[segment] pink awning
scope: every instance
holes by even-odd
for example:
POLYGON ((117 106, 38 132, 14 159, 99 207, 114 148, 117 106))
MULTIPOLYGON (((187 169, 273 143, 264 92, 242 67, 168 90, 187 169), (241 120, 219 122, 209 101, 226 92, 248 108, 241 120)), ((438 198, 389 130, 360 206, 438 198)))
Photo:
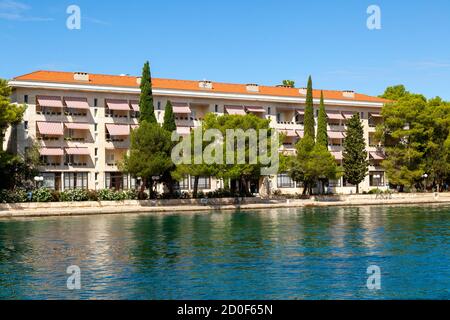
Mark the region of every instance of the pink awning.
POLYGON ((183 106, 179 106, 175 105, 174 107, 173 105, 173 113, 176 114, 191 114, 191 110, 188 105, 183 106))
POLYGON ((79 130, 89 130, 89 124, 85 123, 65 123, 65 127, 68 129, 79 130))
POLYGON ((343 120, 344 118, 340 112, 327 112, 327 115, 328 119, 337 120, 343 120))
POLYGON ((39 151, 41 156, 63 156, 64 154, 64 152, 62 148, 41 148, 39 151))
POLYGON ((190 127, 177 127, 177 133, 180 135, 184 136, 189 135, 191 130, 190 127))
POLYGON ((126 111, 130 110, 130 107, 127 100, 121 100, 111 99, 107 99, 106 102, 107 105, 110 110, 121 110, 126 111))
POLYGON ((379 113, 370 113, 370 115, 369 113, 370 117, 376 118, 380 118, 383 116, 379 113))
POLYGON ((79 148, 75 147, 73 148, 65 148, 65 150, 66 154, 71 155, 90 155, 89 149, 87 148, 79 148))
POLYGON ((135 124, 131 125, 130 126, 132 130, 133 130, 139 127, 139 125, 135 124))
POLYGON ((342 113, 344 118, 346 119, 350 119, 354 114, 355 116, 356 112, 346 111, 345 111, 342 113))
POLYGON ((296 130, 296 134, 301 138, 305 137, 304 136, 304 131, 298 130, 296 130))
POLYGON ((264 107, 258 106, 247 106, 245 107, 248 112, 261 113, 265 113, 265 111, 264 107))
POLYGON ((342 152, 331 152, 332 156, 333 155, 336 160, 343 160, 343 156, 342 152))
POLYGON ((140 111, 139 102, 137 101, 130 101, 130 103, 132 110, 137 112, 140 111))
POLYGON ((130 126, 128 125, 120 125, 110 124, 106 124, 107 131, 108 131, 111 136, 128 136, 130 133, 130 126))
POLYGON ((47 135, 60 136, 64 135, 63 124, 58 122, 37 122, 37 126, 40 134, 43 135, 47 135))
POLYGON ((38 96, 37 99, 38 104, 42 107, 62 108, 63 108, 61 97, 55 96, 38 96))
POLYGON ((77 109, 89 109, 89 105, 87 99, 87 98, 68 97, 64 97, 64 100, 68 108, 77 109))
POLYGON ((380 153, 375 152, 371 152, 369 153, 371 158, 375 160, 385 160, 385 155, 380 153))
POLYGON ((343 133, 341 132, 340 132, 331 131, 327 132, 329 138, 332 139, 343 139, 345 137, 343 133))
POLYGON ((228 114, 233 115, 246 115, 246 113, 243 106, 225 106, 225 108, 228 114))
POLYGON ((279 131, 287 136, 285 137, 297 137, 297 134, 295 130, 284 129, 282 130, 279 131))
POLYGON ((298 115, 304 116, 305 111, 303 110, 298 110, 296 111, 298 115))

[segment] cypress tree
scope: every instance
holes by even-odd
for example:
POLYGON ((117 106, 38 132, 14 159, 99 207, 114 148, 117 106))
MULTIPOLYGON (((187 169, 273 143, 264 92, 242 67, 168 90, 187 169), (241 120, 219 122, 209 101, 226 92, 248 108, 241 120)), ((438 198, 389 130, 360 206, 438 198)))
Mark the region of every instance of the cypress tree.
POLYGON ((307 88, 306 101, 306 105, 304 117, 304 137, 308 137, 312 138, 313 142, 315 139, 315 132, 314 125, 315 127, 314 118, 313 93, 311 76, 309 76, 307 88))
POLYGON ((175 131, 176 129, 176 124, 174 115, 173 110, 172 104, 171 104, 170 100, 168 100, 165 107, 164 117, 163 128, 168 131, 171 132, 175 131))
POLYGON ((356 113, 347 123, 346 137, 343 144, 344 151, 343 152, 343 156, 344 178, 350 183, 356 186, 356 192, 359 193, 359 184, 363 181, 367 174, 368 170, 369 162, 367 159, 367 152, 365 149, 366 143, 365 143, 363 126, 360 120, 359 113, 356 113))
POLYGON ((140 115, 139 122, 146 121, 150 123, 157 123, 157 121, 154 112, 154 108, 153 99, 151 78, 150 67, 148 60, 144 65, 142 73, 142 77, 140 86, 141 90, 139 107, 140 105, 140 115))
POLYGON ((323 90, 321 93, 319 112, 318 117, 318 126, 316 144, 328 148, 328 144, 327 123, 327 116, 325 108, 323 94, 323 90))

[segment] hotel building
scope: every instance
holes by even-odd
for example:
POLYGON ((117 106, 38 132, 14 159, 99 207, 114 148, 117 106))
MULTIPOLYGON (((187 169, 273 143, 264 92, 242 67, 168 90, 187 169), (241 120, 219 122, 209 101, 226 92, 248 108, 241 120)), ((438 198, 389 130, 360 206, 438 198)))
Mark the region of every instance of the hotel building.
MULTIPOLYGON (((140 78, 126 75, 119 76, 64 72, 38 71, 12 79, 9 83, 13 89, 12 102, 28 105, 22 123, 8 130, 4 144, 7 149, 22 155, 34 143, 38 143, 43 163, 39 170, 44 178, 44 186, 58 190, 77 188, 97 189, 110 188, 126 189, 135 187, 137 182, 134 177, 121 173, 117 164, 130 147, 130 131, 138 125, 139 110, 140 78)), ((295 153, 295 142, 303 136, 303 120, 305 105, 306 89, 280 86, 263 86, 255 84, 234 84, 205 81, 189 81, 152 78, 156 119, 162 123, 167 99, 173 103, 178 132, 183 135, 188 134, 192 128, 199 126, 207 113, 244 115, 250 113, 270 120, 271 126, 287 135, 280 152, 295 153)), ((368 176, 360 185, 360 191, 387 186, 385 174, 379 163, 384 159, 381 145, 375 140, 375 127, 381 121, 380 112, 386 100, 349 91, 333 91, 325 90, 324 95, 328 121, 329 148, 338 163, 342 163, 342 143, 345 136, 346 122, 354 113, 359 113, 362 120, 370 163, 368 176)), ((285 174, 269 177, 270 190, 280 189, 283 193, 301 192, 301 188, 285 174)), ((329 188, 336 193, 353 193, 357 189, 342 179, 330 182, 329 188)), ((213 177, 201 177, 198 187, 206 192, 223 186, 223 182, 213 177)), ((180 190, 191 190, 193 184, 190 178, 180 182, 180 190)), ((317 123, 318 107, 320 91, 314 89, 315 118, 317 123)))

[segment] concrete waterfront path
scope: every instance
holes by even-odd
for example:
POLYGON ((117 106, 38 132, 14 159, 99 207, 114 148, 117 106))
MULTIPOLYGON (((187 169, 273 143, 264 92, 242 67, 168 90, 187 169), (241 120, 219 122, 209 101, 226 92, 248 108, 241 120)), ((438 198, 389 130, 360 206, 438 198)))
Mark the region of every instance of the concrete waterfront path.
POLYGON ((421 204, 450 205, 450 193, 441 193, 439 194, 394 194, 388 197, 382 197, 374 195, 317 196, 307 200, 291 199, 230 198, 218 199, 151 200, 143 201, 132 200, 120 201, 78 202, 36 203, 6 204, 0 204, 0 218, 42 217, 49 216, 70 216, 112 214, 135 214, 144 213, 167 214, 183 212, 196 212, 230 210, 257 210, 283 208, 318 207, 339 206, 363 206, 386 205, 417 205, 421 204))

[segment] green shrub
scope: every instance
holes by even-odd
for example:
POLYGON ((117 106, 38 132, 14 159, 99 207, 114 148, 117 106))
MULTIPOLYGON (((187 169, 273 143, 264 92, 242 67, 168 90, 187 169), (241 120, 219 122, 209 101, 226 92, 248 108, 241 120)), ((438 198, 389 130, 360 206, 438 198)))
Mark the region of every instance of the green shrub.
POLYGON ((131 200, 135 200, 139 198, 139 193, 137 190, 131 189, 132 190, 117 191, 109 189, 104 189, 97 192, 98 200, 103 201, 116 201, 131 200))
POLYGON ((88 201, 89 199, 89 194, 87 190, 81 189, 70 189, 72 190, 67 190, 63 192, 61 192, 60 197, 60 201, 65 202, 71 202, 88 201))
POLYGON ((8 190, 2 189, 4 190, 0 190, 0 203, 22 203, 27 202, 29 201, 28 197, 28 193, 25 189, 8 190))
POLYGON ((49 189, 45 188, 40 188, 33 191, 32 198, 33 202, 49 202, 53 201, 53 197, 52 193, 49 189))

